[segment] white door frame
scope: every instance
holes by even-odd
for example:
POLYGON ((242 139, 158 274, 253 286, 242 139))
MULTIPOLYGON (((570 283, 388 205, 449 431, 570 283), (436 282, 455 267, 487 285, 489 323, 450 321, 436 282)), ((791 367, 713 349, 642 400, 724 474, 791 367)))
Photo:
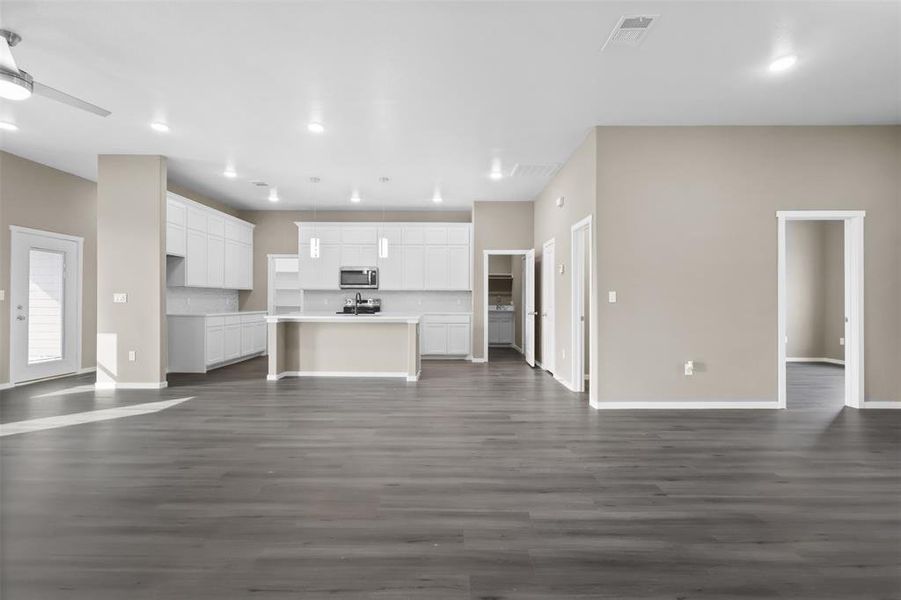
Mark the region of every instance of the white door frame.
MULTIPOLYGON (((9 325, 9 381, 12 385, 29 380, 18 377, 14 362, 13 336, 17 318, 17 311, 13 301, 13 291, 14 261, 18 258, 16 239, 19 235, 41 236, 53 239, 74 242, 76 246, 76 260, 75 265, 77 269, 74 294, 75 306, 74 374, 80 371, 82 362, 82 338, 84 253, 83 249, 84 241, 82 237, 18 226, 10 225, 10 256, 9 325)), ((51 375, 55 377, 60 375, 51 375)))
MULTIPOLYGON (((515 249, 497 250, 493 249, 491 250, 483 250, 483 290, 484 294, 483 311, 483 354, 484 362, 488 362, 488 346, 489 304, 489 255, 527 256, 531 252, 535 251, 531 249, 515 249)), ((525 337, 526 333, 524 325, 523 332, 523 353, 525 356, 526 350, 525 337)), ((525 276, 523 276, 522 286, 523 286, 523 295, 527 294, 525 276)), ((525 318, 526 305, 522 305, 524 323, 528 321, 525 318)))
POLYGON ((778 316, 777 320, 778 334, 778 408, 787 408, 786 369, 787 295, 786 225, 788 221, 814 220, 819 221, 844 221, 844 300, 845 322, 845 406, 862 409, 865 397, 864 364, 864 223, 865 211, 809 210, 796 211, 777 211, 778 227, 778 316))
MULTIPOLYGON (((584 381, 584 335, 585 331, 579 316, 580 308, 588 311, 590 327, 596 327, 596 320, 591 319, 591 309, 595 301, 593 289, 593 271, 592 267, 594 252, 592 229, 592 217, 590 215, 571 226, 571 348, 572 368, 570 388, 577 392, 584 392, 585 388, 584 381), (585 293, 582 287, 583 280, 581 266, 587 269, 588 276, 584 281, 589 287, 589 307, 581 307, 585 293), (583 260, 586 250, 586 243, 589 257, 587 263, 583 265, 583 260), (581 243, 577 243, 577 238, 584 229, 584 236, 581 243)), ((590 374, 589 380, 591 395, 596 394, 596 385, 594 379, 590 374)), ((589 344, 592 336, 589 330, 589 344)))
POLYGON ((542 359, 541 367, 553 375, 555 372, 556 350, 555 328, 556 322, 556 312, 555 283, 556 251, 555 238, 553 237, 543 243, 542 248, 542 280, 541 284, 542 288, 542 321, 541 351, 542 359), (545 332, 545 317, 548 313, 547 308, 544 304, 546 289, 548 295, 552 300, 554 313, 553 318, 554 327, 550 327, 545 332), (550 265, 547 261, 547 247, 553 247, 554 260, 550 265), (546 338, 548 342, 546 348, 544 342, 546 338))

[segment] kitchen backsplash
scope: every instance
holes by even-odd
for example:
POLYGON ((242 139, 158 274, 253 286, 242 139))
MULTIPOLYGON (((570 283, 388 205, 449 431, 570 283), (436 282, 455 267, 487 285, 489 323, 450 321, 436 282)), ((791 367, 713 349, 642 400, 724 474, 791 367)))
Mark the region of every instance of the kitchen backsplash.
MULTIPOLYGON (((456 312, 472 312, 471 292, 397 291, 360 290, 362 297, 367 298, 380 298, 382 311, 395 313, 456 312)), ((354 297, 356 292, 348 290, 344 291, 304 291, 304 310, 310 312, 336 311, 343 306, 345 298, 354 297)))
POLYGON ((176 314, 232 312, 239 310, 239 292, 235 290, 228 290, 182 287, 167 287, 167 314, 176 314))

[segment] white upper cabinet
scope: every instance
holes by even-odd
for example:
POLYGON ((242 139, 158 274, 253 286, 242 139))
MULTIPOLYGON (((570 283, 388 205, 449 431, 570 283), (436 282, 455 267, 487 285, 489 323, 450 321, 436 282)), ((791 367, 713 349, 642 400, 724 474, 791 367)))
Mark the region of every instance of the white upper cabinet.
POLYGON ((175 198, 170 195, 167 199, 167 222, 166 245, 166 254, 176 256, 184 257, 186 250, 186 233, 187 207, 183 202, 175 198))
POLYGON ((254 225, 174 194, 167 193, 167 223, 166 254, 185 259, 167 264, 169 285, 234 289, 252 289, 253 239, 254 225))
POLYGON ((448 247, 445 245, 431 245, 425 247, 425 289, 438 290, 445 290, 449 289, 449 280, 448 247))
POLYGON ((301 289, 333 290, 337 289, 339 267, 358 267, 379 266, 380 290, 470 290, 471 252, 471 225, 467 223, 436 224, 432 223, 298 223, 301 289), (311 248, 318 248, 319 258, 311 256, 311 248))

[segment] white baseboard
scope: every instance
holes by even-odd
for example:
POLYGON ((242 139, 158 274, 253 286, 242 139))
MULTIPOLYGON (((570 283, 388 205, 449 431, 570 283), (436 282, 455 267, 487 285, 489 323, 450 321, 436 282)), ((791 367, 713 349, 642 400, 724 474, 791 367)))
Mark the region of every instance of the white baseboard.
POLYGON ((102 390, 143 390, 156 389, 156 390, 165 388, 169 385, 167 381, 155 382, 136 382, 132 383, 128 382, 95 382, 95 389, 102 390))
POLYGON ((846 361, 842 360, 824 357, 787 357, 786 362, 798 363, 801 362, 807 363, 808 362, 825 363, 839 365, 844 365, 846 361))
POLYGON ((406 381, 409 382, 418 382, 418 381, 420 377, 421 371, 419 371, 413 376, 407 375, 406 377, 406 381))
POLYGON ((862 406, 863 409, 901 409, 901 401, 865 401, 862 406))
POLYGON ((524 354, 524 352, 522 348, 514 343, 510 346, 519 353, 522 354, 524 354))
MULTIPOLYGON (((284 371, 279 373, 275 376, 271 375, 267 375, 267 380, 275 380, 287 377, 336 377, 359 378, 400 378, 409 379, 410 377, 407 372, 361 372, 329 371, 284 371)), ((418 381, 419 375, 415 376, 418 381)))
POLYGON ((0 383, 0 390, 29 385, 37 383, 41 383, 88 373, 96 372, 96 367, 84 367, 70 373, 33 380, 16 383, 7 382, 3 383, 0 383))
POLYGON ((692 410, 696 409, 703 410, 741 409, 779 409, 778 401, 762 400, 758 401, 752 400, 722 401, 712 400, 701 400, 697 401, 628 401, 598 402, 592 406, 600 410, 692 410))

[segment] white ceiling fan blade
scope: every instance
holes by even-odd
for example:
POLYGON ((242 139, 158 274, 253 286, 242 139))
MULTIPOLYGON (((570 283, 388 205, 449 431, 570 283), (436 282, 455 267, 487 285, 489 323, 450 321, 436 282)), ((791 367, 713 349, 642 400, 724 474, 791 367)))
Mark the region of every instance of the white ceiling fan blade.
POLYGON ((111 112, 100 107, 70 95, 38 82, 34 82, 33 87, 33 92, 44 97, 87 111, 102 117, 110 116, 111 112))

